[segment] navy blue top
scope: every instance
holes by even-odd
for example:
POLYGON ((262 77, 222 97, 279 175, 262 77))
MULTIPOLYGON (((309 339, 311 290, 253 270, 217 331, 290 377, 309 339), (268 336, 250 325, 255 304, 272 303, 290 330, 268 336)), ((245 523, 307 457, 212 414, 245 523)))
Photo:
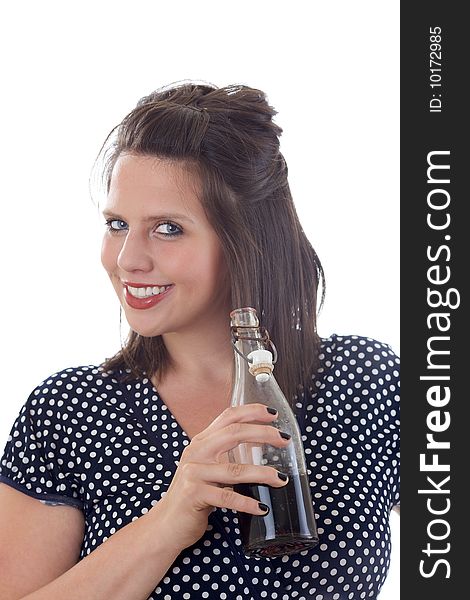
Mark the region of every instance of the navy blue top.
MULTIPOLYGON (((236 512, 219 508, 209 515, 209 526, 200 540, 179 555, 148 600, 201 599, 258 600, 264 598, 284 600, 335 600, 376 598, 388 572, 391 546, 389 520, 391 508, 399 503, 399 360, 389 346, 365 337, 333 335, 322 341, 321 365, 305 398, 296 398, 296 412, 302 434, 320 543, 314 548, 293 555, 269 558, 247 557, 242 552, 236 512)), ((191 442, 147 378, 119 382, 119 373, 105 372, 101 366, 88 365, 66 369, 50 376, 32 391, 13 426, 1 460, 0 481, 48 504, 67 504, 83 511, 86 529, 79 558, 88 555, 115 532, 148 511, 168 489, 182 451, 191 442)))

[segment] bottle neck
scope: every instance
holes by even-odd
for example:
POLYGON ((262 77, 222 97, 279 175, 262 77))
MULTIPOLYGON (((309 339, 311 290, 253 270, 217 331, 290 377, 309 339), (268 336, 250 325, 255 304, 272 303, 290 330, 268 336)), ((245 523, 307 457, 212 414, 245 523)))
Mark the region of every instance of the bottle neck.
POLYGON ((260 329, 256 327, 251 328, 245 327, 243 329, 239 328, 234 333, 236 339, 235 346, 239 352, 234 352, 235 356, 235 361, 236 375, 241 376, 244 372, 248 372, 249 368, 249 364, 243 356, 248 356, 253 351, 266 349, 260 329))

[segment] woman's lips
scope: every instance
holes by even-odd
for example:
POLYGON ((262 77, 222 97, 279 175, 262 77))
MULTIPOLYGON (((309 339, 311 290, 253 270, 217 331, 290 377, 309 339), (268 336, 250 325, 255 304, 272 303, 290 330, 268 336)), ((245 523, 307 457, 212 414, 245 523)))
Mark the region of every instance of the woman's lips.
POLYGON ((144 298, 138 298, 134 296, 128 291, 127 286, 124 286, 124 297, 127 304, 132 308, 140 310, 151 308, 157 304, 161 301, 171 292, 175 285, 171 285, 165 292, 159 294, 144 298))

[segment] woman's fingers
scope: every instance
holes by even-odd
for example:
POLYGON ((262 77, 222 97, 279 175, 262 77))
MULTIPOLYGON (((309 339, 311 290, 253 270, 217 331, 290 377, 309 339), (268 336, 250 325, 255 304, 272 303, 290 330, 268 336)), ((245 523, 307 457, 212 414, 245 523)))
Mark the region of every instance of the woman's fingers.
POLYGON ((234 491, 228 484, 263 484, 273 487, 281 488, 288 483, 288 476, 271 467, 251 465, 246 465, 235 463, 209 465, 196 463, 187 463, 183 468, 189 481, 199 482, 204 481, 208 483, 197 487, 200 501, 203 506, 211 506, 230 509, 257 515, 266 514, 266 509, 261 507, 257 500, 234 491), (218 483, 219 488, 211 484, 218 483))
POLYGON ((281 448, 288 447, 290 439, 271 424, 279 416, 261 403, 226 409, 203 431, 195 436, 182 452, 177 470, 166 493, 154 508, 157 513, 164 513, 166 518, 174 523, 175 542, 182 548, 187 547, 199 539, 206 529, 211 507, 227 508, 256 515, 266 515, 266 510, 255 499, 234 491, 230 486, 240 484, 264 485, 279 488, 286 484, 274 468, 266 465, 238 464, 228 463, 221 460, 222 455, 244 442, 251 443, 257 446, 266 444, 281 448))
POLYGON ((276 411, 260 403, 256 403, 235 407, 229 407, 222 412, 208 427, 197 436, 199 439, 203 439, 212 433, 236 422, 244 423, 255 422, 263 422, 268 423, 276 420, 278 416, 276 411))
POLYGON ((266 444, 282 448, 287 446, 290 442, 290 436, 281 432, 274 426, 253 424, 238 422, 234 422, 219 430, 215 430, 211 433, 206 435, 202 438, 195 436, 190 445, 185 448, 184 455, 192 462, 201 462, 205 460, 209 461, 214 459, 219 460, 220 456, 242 443, 266 444))
POLYGON ((269 509, 267 510, 256 500, 238 493, 228 487, 224 488, 218 488, 208 485, 200 492, 204 495, 204 502, 211 506, 221 508, 226 508, 255 515, 266 515, 269 509))
POLYGON ((189 462, 181 466, 183 473, 188 480, 201 482, 202 481, 209 484, 232 485, 243 483, 259 484, 263 484, 275 487, 281 487, 286 484, 288 480, 288 476, 272 467, 247 464, 229 463, 216 463, 212 464, 189 462))

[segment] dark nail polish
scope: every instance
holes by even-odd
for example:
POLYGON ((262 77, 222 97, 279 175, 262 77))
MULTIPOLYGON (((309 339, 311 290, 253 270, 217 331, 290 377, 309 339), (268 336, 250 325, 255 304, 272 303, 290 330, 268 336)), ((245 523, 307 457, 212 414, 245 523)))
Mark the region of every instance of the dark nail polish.
POLYGON ((288 479, 288 475, 285 474, 281 472, 276 473, 278 474, 279 479, 281 479, 283 481, 287 481, 288 479))
POLYGON ((264 511, 266 511, 266 515, 269 514, 270 509, 269 508, 266 504, 259 502, 258 504, 260 509, 264 511))
POLYGON ((291 435, 287 433, 283 432, 280 432, 280 436, 284 439, 287 440, 291 439, 291 435))
POLYGON ((272 415, 273 415, 277 414, 277 410, 273 408, 269 407, 267 407, 267 412, 272 415))

